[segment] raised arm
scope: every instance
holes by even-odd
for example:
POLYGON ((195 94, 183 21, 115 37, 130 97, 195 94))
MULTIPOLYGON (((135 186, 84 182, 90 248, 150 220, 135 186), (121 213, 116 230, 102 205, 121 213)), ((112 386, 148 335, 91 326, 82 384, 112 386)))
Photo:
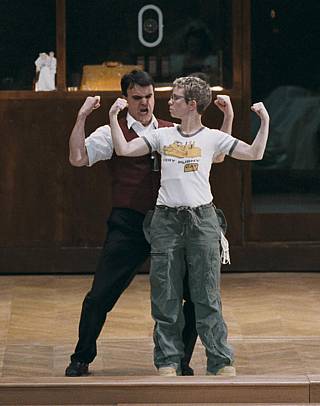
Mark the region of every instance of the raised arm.
POLYGON ((234 113, 230 98, 229 96, 225 95, 217 95, 217 98, 214 100, 214 104, 223 112, 224 116, 223 122, 221 127, 220 130, 226 133, 231 134, 232 132, 232 128, 234 116, 234 113))
POLYGON ((124 99, 118 98, 115 102, 111 107, 109 111, 110 125, 113 143, 116 154, 120 156, 129 156, 133 157, 145 155, 149 153, 149 148, 143 138, 138 137, 129 142, 127 142, 119 125, 117 117, 120 111, 127 107, 127 101, 124 99))
POLYGON ((83 104, 78 113, 77 119, 69 139, 69 160, 72 165, 78 167, 88 165, 89 163, 87 152, 85 145, 85 125, 86 119, 92 111, 100 106, 100 96, 96 96, 92 97, 91 96, 86 98, 85 102, 83 104))
POLYGON ((250 109, 257 114, 261 118, 260 127, 254 140, 251 145, 239 140, 237 144, 232 153, 232 157, 243 160, 261 160, 263 157, 268 137, 269 129, 269 116, 267 111, 263 103, 259 102, 254 104, 250 109))
MULTIPOLYGON (((223 122, 221 127, 220 130, 226 133, 231 134, 232 132, 232 127, 234 116, 233 108, 231 102, 230 97, 227 95, 217 95, 217 98, 214 100, 214 104, 223 112, 224 116, 223 122)), ((214 163, 220 163, 224 161, 225 155, 223 154, 219 154, 221 155, 216 156, 214 160, 214 163)))

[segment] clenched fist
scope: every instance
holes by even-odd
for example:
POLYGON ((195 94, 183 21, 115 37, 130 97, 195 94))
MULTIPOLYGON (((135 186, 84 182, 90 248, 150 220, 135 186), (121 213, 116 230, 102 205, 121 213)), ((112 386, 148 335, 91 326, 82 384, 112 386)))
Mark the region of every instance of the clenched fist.
POLYGON ((99 108, 100 106, 100 96, 88 96, 79 111, 79 115, 82 115, 87 116, 95 109, 99 108))
POLYGON ((128 104, 126 99, 121 98, 117 98, 116 100, 111 107, 109 111, 109 114, 110 118, 118 115, 119 112, 127 107, 128 104))
POLYGON ((259 103, 255 103, 251 106, 251 110, 257 114, 260 118, 260 119, 269 120, 269 115, 263 103, 264 102, 257 102, 259 103))
POLYGON ((231 114, 233 114, 233 109, 230 98, 228 95, 217 95, 217 97, 214 101, 214 103, 224 114, 226 113, 230 115, 231 114))

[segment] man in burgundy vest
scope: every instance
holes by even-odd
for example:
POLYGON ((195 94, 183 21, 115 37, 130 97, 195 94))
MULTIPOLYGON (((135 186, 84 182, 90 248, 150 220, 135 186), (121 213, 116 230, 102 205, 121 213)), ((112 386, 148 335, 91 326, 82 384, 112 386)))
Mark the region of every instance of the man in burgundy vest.
MULTIPOLYGON (((88 97, 80 109, 69 141, 70 153, 70 163, 74 166, 90 166, 101 160, 111 160, 112 176, 112 209, 108 222, 108 229, 101 256, 96 271, 91 289, 87 294, 83 302, 79 328, 79 338, 74 352, 71 356, 71 361, 65 372, 66 376, 80 376, 88 374, 88 366, 97 354, 96 342, 104 324, 108 312, 110 312, 122 293, 129 285, 140 266, 150 254, 150 247, 143 234, 143 221, 148 210, 155 206, 159 183, 159 173, 156 156, 147 155, 136 158, 119 157, 115 155, 112 142, 110 127, 105 125, 96 129, 89 137, 85 138, 85 121, 92 111, 100 106, 100 96, 88 97)), ((121 79, 122 94, 128 101, 128 116, 119 120, 120 125, 127 140, 142 136, 147 132, 159 127, 172 126, 172 123, 156 119, 153 114, 154 106, 154 83, 149 74, 143 71, 132 71, 121 79)), ((186 281, 184 295, 185 301, 184 305, 185 327, 183 333, 183 339, 185 347, 185 357, 181 366, 181 375, 193 375, 193 371, 189 364, 197 338, 195 323, 194 307, 189 294, 188 286, 186 281)), ((231 132, 233 113, 231 104, 217 106, 225 113, 222 128, 225 132, 231 132)))

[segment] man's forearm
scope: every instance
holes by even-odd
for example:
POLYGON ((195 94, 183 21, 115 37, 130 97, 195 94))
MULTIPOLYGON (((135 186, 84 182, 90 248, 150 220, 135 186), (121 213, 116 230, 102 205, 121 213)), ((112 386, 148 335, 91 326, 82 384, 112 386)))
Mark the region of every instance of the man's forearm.
POLYGON ((267 142, 268 138, 269 128, 269 118, 265 118, 267 119, 262 119, 261 122, 260 127, 256 136, 251 146, 253 157, 252 159, 257 160, 261 160, 263 157, 267 142))
POLYGON ((232 132, 232 128, 234 116, 233 113, 227 113, 229 114, 225 114, 224 117, 222 125, 220 129, 222 131, 226 133, 231 134, 232 132))
POLYGON ((148 146, 143 137, 139 137, 135 138, 128 143, 126 139, 119 124, 118 119, 118 113, 122 110, 127 107, 128 103, 125 99, 118 98, 111 107, 109 111, 110 126, 114 149, 117 155, 122 156, 130 156, 135 157, 144 155, 149 152, 148 146))
POLYGON ((110 125, 113 143, 116 154, 120 156, 122 155, 126 155, 127 144, 128 144, 119 125, 117 116, 110 116, 110 125))
MULTIPOLYGON (((225 113, 224 116, 223 122, 221 127, 220 130, 226 133, 231 134, 232 132, 232 128, 233 120, 234 116, 233 113, 225 113)), ((223 162, 225 158, 225 155, 223 154, 218 154, 220 155, 216 156, 213 162, 215 164, 223 162)))
POLYGON ((239 140, 232 153, 232 157, 243 160, 261 160, 263 157, 268 137, 269 123, 269 118, 265 119, 262 119, 259 130, 254 140, 251 145, 239 140))
POLYGON ((251 145, 239 140, 234 149, 231 156, 237 159, 248 160, 261 160, 263 157, 267 142, 268 138, 269 128, 269 115, 265 107, 262 102, 258 102, 251 105, 251 110, 257 114, 260 118, 260 127, 254 140, 251 145))
POLYGON ((88 158, 86 149, 85 144, 85 126, 86 116, 82 114, 79 114, 69 139, 69 159, 70 163, 74 166, 83 166, 88 164, 88 158))

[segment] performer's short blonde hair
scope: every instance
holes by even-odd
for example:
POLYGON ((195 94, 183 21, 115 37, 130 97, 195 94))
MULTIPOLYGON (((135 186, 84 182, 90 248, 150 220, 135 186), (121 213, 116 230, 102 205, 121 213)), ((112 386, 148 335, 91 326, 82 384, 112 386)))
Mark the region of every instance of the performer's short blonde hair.
POLYGON ((203 113, 212 101, 212 95, 211 90, 209 84, 205 81, 197 77, 189 76, 187 77, 181 77, 176 79, 173 83, 173 87, 176 87, 184 89, 184 94, 186 101, 196 100, 197 104, 197 112, 202 115, 203 113))

